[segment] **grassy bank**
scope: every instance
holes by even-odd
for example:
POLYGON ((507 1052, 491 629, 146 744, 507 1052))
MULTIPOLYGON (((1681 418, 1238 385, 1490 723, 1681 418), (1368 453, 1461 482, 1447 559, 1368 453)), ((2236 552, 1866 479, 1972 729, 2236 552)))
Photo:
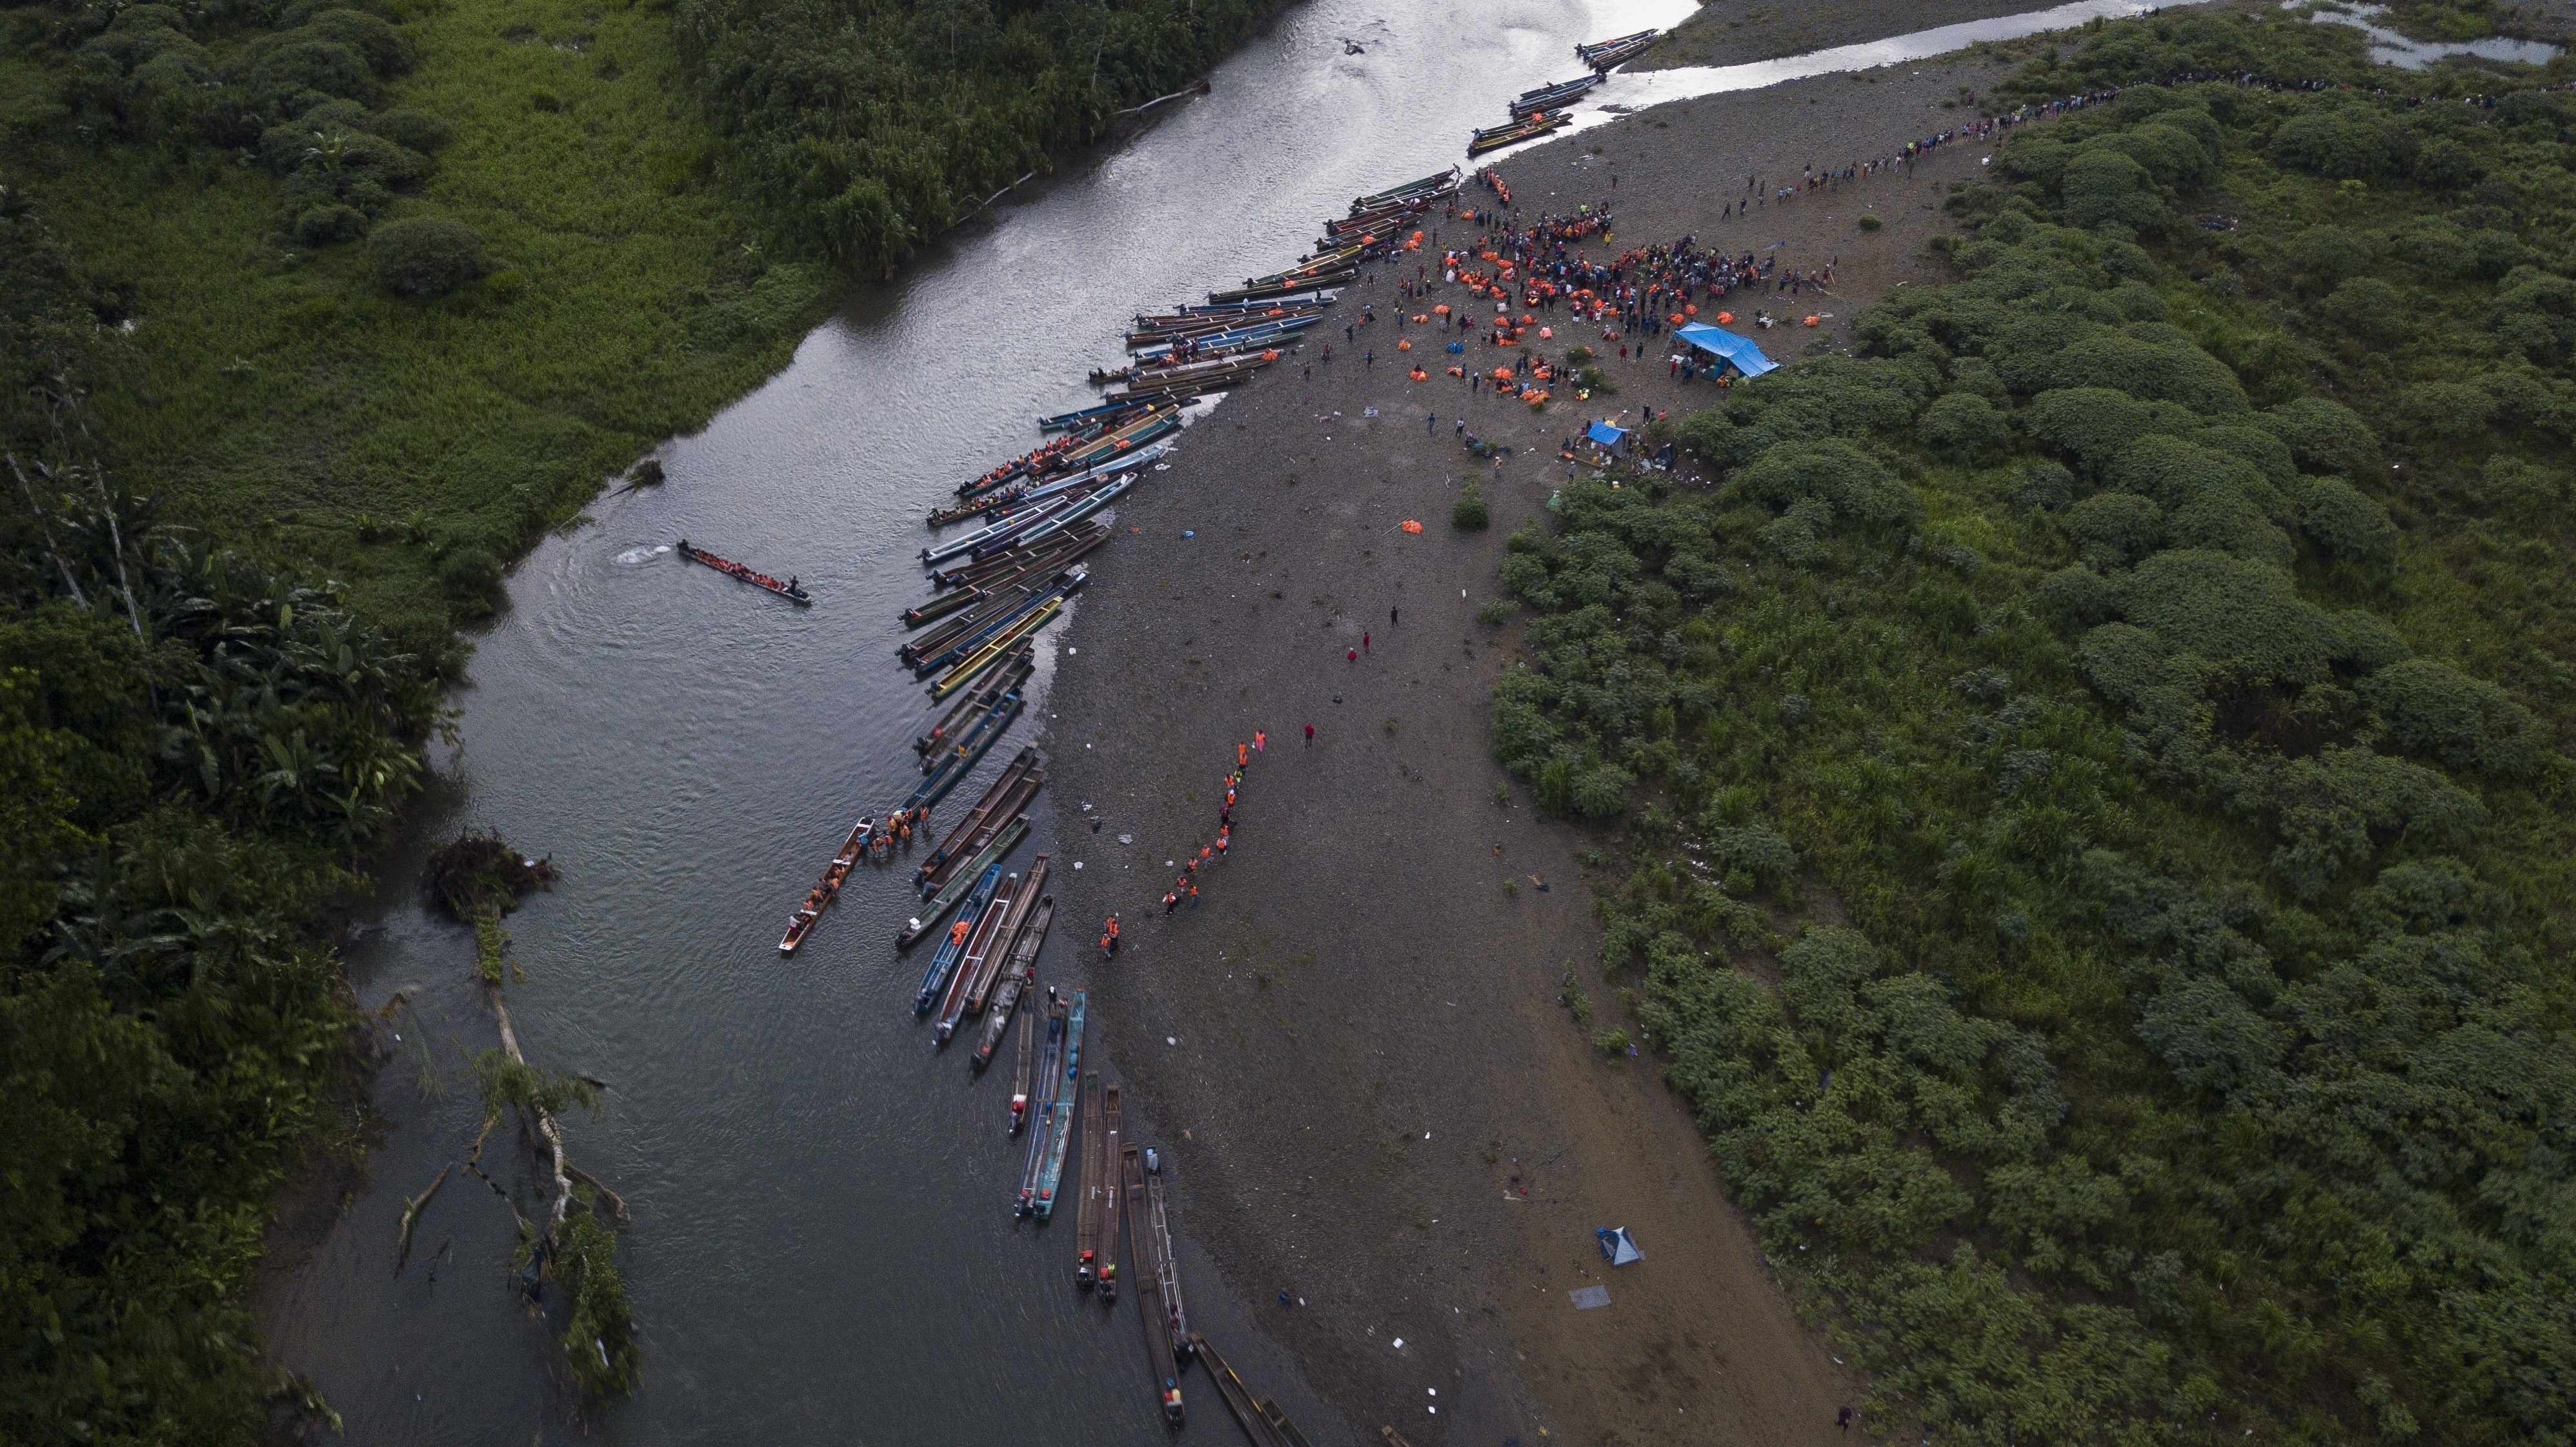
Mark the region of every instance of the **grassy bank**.
MULTIPOLYGON (((38 47, 11 71, 9 181, 34 197, 105 301, 106 321, 131 324, 95 402, 131 486, 168 497, 184 517, 348 579, 354 604, 423 652, 444 652, 452 616, 472 616, 504 561, 665 436, 692 428, 776 367, 837 291, 830 274, 812 263, 766 264, 753 208, 709 185, 713 138, 682 86, 667 13, 654 9, 456 0, 425 9, 399 26, 417 60, 381 82, 371 110, 429 115, 447 133, 414 180, 379 202, 378 227, 413 215, 449 216, 480 233, 491 271, 444 297, 399 296, 372 282, 369 246, 298 241, 298 196, 258 154, 258 125, 206 145, 203 132, 119 134, 77 95, 78 49, 38 47)), ((247 26, 228 34, 211 17, 191 24, 212 64, 273 32, 247 26)))
POLYGON ((1613 971, 1782 1268, 1875 1374, 1878 1408, 1945 1441, 2565 1441, 2576 1367, 2566 1102, 2576 1097, 2576 977, 2567 907, 2576 848, 2576 604, 2564 456, 2576 423, 2567 97, 2492 76, 2383 77, 2359 66, 2357 38, 2267 17, 2196 14, 2116 24, 2026 72, 2012 92, 2035 99, 2190 71, 2385 85, 2399 95, 2153 86, 2013 137, 1950 205, 1971 223, 1948 286, 1910 290, 1862 315, 1860 356, 1809 360, 1752 383, 1678 427, 1716 487, 1569 485, 1559 528, 1520 534, 1502 580, 1531 610, 1532 667, 1496 687, 1498 752, 1559 813, 1626 822, 1627 877, 1603 894, 1613 971), (1850 923, 1778 937, 1775 912, 1815 915, 1831 900, 1850 923))

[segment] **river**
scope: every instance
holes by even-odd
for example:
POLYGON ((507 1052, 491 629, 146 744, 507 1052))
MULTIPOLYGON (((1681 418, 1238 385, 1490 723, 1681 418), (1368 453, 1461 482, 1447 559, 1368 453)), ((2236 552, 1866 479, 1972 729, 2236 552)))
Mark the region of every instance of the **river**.
MULTIPOLYGON (((480 639, 427 808, 347 957, 362 1005, 408 996, 397 1057, 376 1083, 383 1130, 371 1175, 312 1254, 272 1295, 271 1339, 369 1445, 572 1441, 550 1324, 528 1321, 505 1282, 511 1217, 477 1182, 452 1179, 424 1213, 409 1269, 390 1270, 402 1204, 469 1145, 479 1118, 467 1058, 493 1042, 465 930, 425 914, 410 886, 423 847, 471 825, 553 858, 563 883, 513 915, 513 1018, 530 1061, 606 1081, 604 1111, 569 1127, 572 1155, 633 1204, 621 1256, 645 1360, 641 1390, 590 1423, 591 1435, 621 1442, 1159 1443, 1131 1296, 1112 1317, 1072 1289, 1071 1226, 1014 1225, 1008 1205, 1020 1151, 1004 1132, 1008 1068, 976 1081, 905 1009, 922 961, 890 946, 912 902, 899 871, 861 871, 794 961, 774 949, 783 920, 858 814, 881 811, 918 779, 910 743, 933 709, 894 659, 900 609, 922 598, 920 516, 960 481, 1033 444, 1032 416, 1086 404, 1085 370, 1116 357, 1125 317, 1291 263, 1352 196, 1443 168, 1516 92, 1576 73, 1575 42, 1677 21, 1688 0, 1435 0, 1400 15, 1354 0, 1297 6, 1212 75, 1213 94, 1177 107, 1134 141, 1023 190, 810 334, 784 372, 664 453, 666 487, 597 501, 587 524, 543 543, 508 579, 508 608, 480 639), (817 605, 799 610, 672 556, 679 537, 804 581, 817 605)), ((1303 1386, 1185 1239, 1193 1316, 1323 1444, 1356 1436, 1303 1386)), ((1780 67, 1622 78, 1592 101, 1633 104, 1787 78, 1780 67)), ((2040 27, 2025 17, 1880 44, 1824 68, 1888 63, 2040 27)), ((1040 976, 1074 988, 1091 962, 1090 921, 1058 921, 1040 976)), ((1026 719, 940 816, 949 822, 1040 720, 1026 719)), ((1147 487, 1189 487, 1188 441, 1147 487)), ((1153 1141, 1154 1101, 1129 1101, 1130 1139, 1153 1141)), ((1228 1438, 1214 1394, 1199 1389, 1193 1414, 1228 1438)), ((492 1149, 505 1183, 528 1175, 519 1151, 492 1149)))
MULTIPOLYGON (((594 504, 591 524, 546 542, 512 572, 507 610, 480 639, 419 840, 484 826, 559 866, 563 883, 513 915, 513 1021, 530 1060, 607 1081, 604 1112, 569 1126, 574 1159, 616 1187, 635 1211, 620 1254, 645 1360, 640 1391, 593 1422, 594 1435, 625 1442, 1160 1442, 1131 1295, 1112 1318, 1072 1288, 1071 1221, 1036 1230, 1009 1215, 1019 1145, 1004 1136, 1008 1065, 978 1082, 906 1009, 921 962, 890 947, 910 901, 898 873, 863 870, 793 962, 774 948, 785 917, 856 817, 903 797, 930 704, 893 659, 900 610, 923 597, 920 517, 962 480, 1033 444, 1032 416, 1086 404, 1085 370, 1116 357, 1126 316, 1291 263, 1352 196, 1437 170, 1518 91, 1577 72, 1573 44, 1677 20, 1678 0, 1445 0, 1396 12, 1351 0, 1296 7, 1212 75, 1212 95, 1180 106, 1131 143, 1026 189, 807 337, 787 370, 664 453, 668 485, 594 504), (681 537, 803 581, 818 602, 801 610, 674 558, 681 537)), ((425 1211, 406 1273, 390 1271, 401 1206, 473 1140, 478 1110, 466 1058, 493 1043, 464 930, 425 915, 410 891, 418 850, 389 862, 371 933, 347 951, 363 1005, 411 991, 399 1057, 377 1082, 387 1129, 362 1192, 286 1287, 271 1339, 342 1414, 352 1443, 526 1444, 575 1436, 548 1372, 559 1327, 527 1321, 504 1280, 511 1218, 475 1181, 451 1180, 425 1211)), ((1246 1372, 1330 1442, 1346 1432, 1297 1387, 1199 1259, 1190 1305, 1246 1372)), ((1058 922, 1040 976, 1078 985, 1091 922, 1058 922)), ((1146 486, 1187 487, 1187 447, 1146 486)), ((1201 1429, 1231 1433, 1212 1394, 1199 1390, 1201 1429)), ((1026 719, 984 773, 1036 730, 1026 719)))

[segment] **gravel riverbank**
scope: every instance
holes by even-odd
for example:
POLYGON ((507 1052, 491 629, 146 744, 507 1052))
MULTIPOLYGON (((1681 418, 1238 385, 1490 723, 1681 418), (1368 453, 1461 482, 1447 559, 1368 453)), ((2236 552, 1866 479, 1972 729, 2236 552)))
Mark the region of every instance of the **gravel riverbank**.
MULTIPOLYGON (((1707 405, 1715 391, 1670 383, 1660 356, 1612 367, 1619 394, 1534 413, 1443 377, 1412 384, 1395 361, 1400 328, 1428 361, 1451 334, 1401 324, 1391 271, 1355 292, 1318 337, 1190 429, 1174 463, 1126 502, 1061 647, 1042 741, 1053 758, 1062 927, 1088 940, 1112 909, 1125 917, 1121 957, 1087 968, 1108 1057, 1126 1082, 1131 1134, 1164 1143, 1181 1227, 1207 1249, 1344 1424, 1309 1425, 1319 1443, 1393 1424, 1413 1442, 1825 1443, 1858 1388, 1770 1281, 1749 1230, 1651 1059, 1605 1061, 1588 1042, 1619 1013, 1600 980, 1581 832, 1540 818, 1489 756, 1487 690, 1516 657, 1515 631, 1477 625, 1504 541, 1566 475, 1553 444, 1588 416, 1707 405), (1202 871, 1201 901, 1166 918, 1158 903, 1178 861, 1213 840, 1224 771, 1257 728, 1270 735, 1243 782, 1231 857, 1202 871), (1472 464, 1453 439, 1459 415, 1483 438, 1540 448, 1480 474, 1494 511, 1490 531, 1454 531, 1449 506, 1472 464), (1592 1229, 1628 1225, 1647 1260, 1605 1277, 1592 1229), (1599 1008, 1588 1030, 1556 1003, 1567 972, 1599 1008), (1576 1312, 1568 1289, 1607 1284, 1609 1308, 1576 1312)), ((1840 262, 1826 326, 1761 334, 1776 358, 1837 344, 1853 310, 1890 287, 1935 275, 1918 253, 1938 221, 1938 188, 1974 169, 1982 150, 1957 144, 1915 174, 1880 176, 1725 220, 1747 182, 1879 155, 1974 112, 1939 105, 1997 76, 1962 60, 1676 103, 1499 160, 1525 214, 1616 196, 1614 249, 1691 235, 1730 252, 1773 248, 1786 268, 1840 262)), ((1309 238, 1281 237, 1283 263, 1309 238)))

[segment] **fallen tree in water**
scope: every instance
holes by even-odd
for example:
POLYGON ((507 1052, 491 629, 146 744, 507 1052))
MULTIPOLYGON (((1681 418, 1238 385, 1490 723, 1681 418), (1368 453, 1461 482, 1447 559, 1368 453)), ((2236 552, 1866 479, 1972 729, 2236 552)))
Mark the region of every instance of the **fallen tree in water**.
MULTIPOLYGON (((490 832, 466 831, 431 854, 423 878, 435 907, 477 930, 477 971, 494 1017, 500 1046, 480 1053, 473 1062, 484 1118, 464 1168, 491 1187, 512 1210, 522 1242, 511 1264, 522 1293, 534 1305, 550 1275, 563 1279, 574 1300, 570 1322, 561 1343, 585 1404, 632 1392, 640 1364, 610 1223, 627 1219, 623 1198, 569 1160, 561 1118, 575 1109, 596 1113, 602 1103, 599 1084, 581 1075, 540 1069, 527 1062, 505 1001, 502 956, 508 942, 498 918, 528 892, 551 888, 558 874, 548 860, 526 856, 490 832), (547 1205, 541 1222, 531 1221, 481 1167, 482 1146, 505 1117, 515 1117, 541 1161, 547 1205)), ((398 1272, 418 1216, 451 1169, 452 1163, 406 1208, 397 1245, 398 1272)))
POLYGON ((558 875, 550 860, 525 857, 491 832, 466 831, 429 855, 423 880, 434 905, 449 916, 475 927, 478 972, 488 987, 502 984, 501 963, 509 938, 500 927, 500 915, 516 908, 519 898, 538 889, 550 891, 558 875))

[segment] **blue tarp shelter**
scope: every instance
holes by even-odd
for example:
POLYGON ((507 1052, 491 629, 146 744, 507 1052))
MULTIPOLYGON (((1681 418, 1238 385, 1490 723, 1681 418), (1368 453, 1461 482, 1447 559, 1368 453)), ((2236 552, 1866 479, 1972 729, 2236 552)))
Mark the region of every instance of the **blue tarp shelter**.
POLYGON ((1673 334, 1678 340, 1731 362, 1747 377, 1756 377, 1775 369, 1779 364, 1768 358, 1751 339, 1734 334, 1716 326, 1704 323, 1689 323, 1677 329, 1673 334))
POLYGON ((1605 1258, 1614 1266, 1629 1264, 1643 1258, 1642 1254, 1630 1238, 1626 1227, 1613 1228, 1601 1228, 1596 1231, 1596 1237, 1605 1258))
POLYGON ((1628 435, 1626 430, 1615 427, 1606 422, 1594 422, 1587 427, 1586 434, 1587 440, 1616 453, 1628 435))

